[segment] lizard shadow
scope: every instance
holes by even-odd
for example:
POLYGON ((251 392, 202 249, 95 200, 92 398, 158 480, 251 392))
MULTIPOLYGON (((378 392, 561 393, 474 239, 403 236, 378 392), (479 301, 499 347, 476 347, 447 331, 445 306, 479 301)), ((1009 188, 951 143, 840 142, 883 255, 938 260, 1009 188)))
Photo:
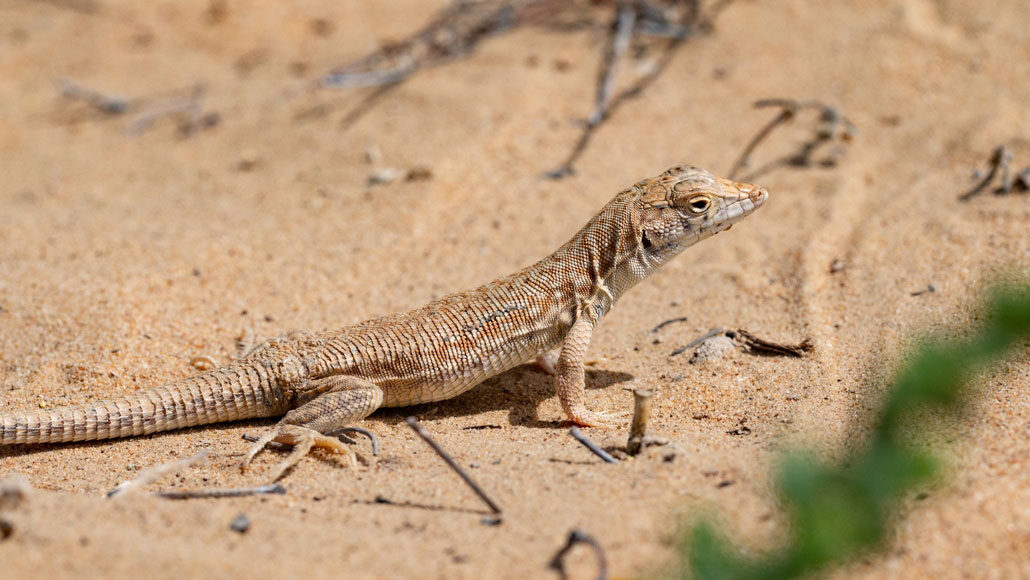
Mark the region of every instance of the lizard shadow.
MULTIPOLYGON (((490 411, 509 410, 508 420, 511 425, 535 428, 561 428, 572 424, 567 420, 542 420, 539 416, 539 404, 555 396, 554 378, 531 364, 525 364, 490 379, 459 396, 449 400, 406 407, 384 409, 376 412, 373 418, 390 425, 401 423, 409 416, 417 415, 427 419, 441 418, 464 417, 490 411)), ((588 390, 602 389, 632 380, 635 376, 622 372, 593 369, 586 371, 586 386, 588 390)), ((490 428, 491 424, 471 427, 474 428, 490 428)))
MULTIPOLYGON (((391 426, 404 422, 407 416, 418 415, 427 419, 440 418, 465 417, 490 411, 509 410, 508 420, 511 425, 535 428, 562 428, 572 425, 568 420, 541 420, 538 412, 540 403, 555 396, 554 378, 531 364, 525 364, 490 379, 459 396, 449 400, 406 407, 381 409, 369 418, 391 426)), ((140 436, 134 439, 159 439, 163 437, 173 437, 184 432, 205 430, 213 432, 227 431, 244 426, 260 430, 275 422, 273 417, 204 425, 140 436)), ((587 390, 603 389, 632 380, 634 376, 624 372, 590 369, 585 372, 587 390)), ((0 445, 0 458, 31 455, 52 451, 53 444, 0 445)), ((113 440, 70 442, 60 445, 66 449, 85 448, 111 445, 113 440)), ((489 428, 493 425, 478 425, 470 428, 489 428)))
MULTIPOLYGON (((213 434, 219 434, 243 427, 252 427, 256 430, 266 429, 275 421, 270 418, 255 418, 228 422, 199 425, 140 435, 116 438, 82 441, 47 443, 11 444, 0 446, 0 459, 35 455, 40 454, 52 454, 56 448, 67 450, 97 448, 101 449, 100 453, 105 453, 107 448, 111 448, 119 444, 128 445, 135 441, 169 439, 193 432, 209 432, 213 434)), ((0 480, 6 475, 0 470, 0 480)), ((103 457, 97 460, 103 461, 103 457)))

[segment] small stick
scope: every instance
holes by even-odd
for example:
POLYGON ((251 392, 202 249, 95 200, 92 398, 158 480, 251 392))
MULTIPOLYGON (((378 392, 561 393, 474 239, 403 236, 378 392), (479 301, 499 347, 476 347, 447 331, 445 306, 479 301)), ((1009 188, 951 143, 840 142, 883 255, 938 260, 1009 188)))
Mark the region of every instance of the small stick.
MULTIPOLYGON (((376 435, 368 430, 358 427, 344 427, 342 428, 328 433, 328 435, 334 435, 338 437, 344 433, 358 433, 367 437, 371 443, 373 456, 379 456, 379 444, 376 435)), ((347 439, 351 439, 350 438, 343 436, 347 439)))
POLYGON ((659 330, 668 325, 675 323, 688 321, 688 317, 684 316, 669 319, 662 322, 653 328, 650 332, 655 333, 659 330))
POLYGON ((619 461, 599 447, 585 436, 577 427, 573 427, 570 431, 569 434, 583 445, 589 450, 607 463, 616 463, 619 461))
POLYGON ((145 132, 159 117, 182 113, 186 113, 190 116, 186 127, 191 128, 196 125, 201 109, 206 90, 203 85, 198 84, 194 86, 189 96, 178 96, 156 103, 149 109, 140 113, 125 132, 131 136, 137 136, 145 132))
POLYGON ((1000 163, 1002 172, 1001 187, 995 192, 998 194, 1009 194, 1012 190, 1014 181, 1014 177, 1010 170, 1010 163, 1012 159, 1012 155, 1011 152, 1006 151, 1007 155, 1003 156, 1000 163))
POLYGON ((936 287, 932 284, 928 284, 927 287, 910 293, 911 296, 919 296, 924 294, 936 292, 936 287))
POLYGON ((1016 191, 1020 191, 1025 192, 1030 190, 1030 167, 1027 167, 1017 174, 1013 183, 1013 189, 1016 191))
MULTIPOLYGON (((773 119, 759 130, 747 145, 728 173, 728 179, 735 179, 739 171, 744 167, 750 164, 750 156, 760 143, 769 136, 775 127, 790 120, 796 115, 797 109, 796 103, 788 103, 786 103, 781 110, 778 116, 773 119)), ((765 103, 765 101, 760 101, 754 105, 756 108, 760 107, 759 103, 765 103)))
MULTIPOLYGON (((687 24, 670 21, 662 7, 650 3, 644 0, 635 0, 638 12, 638 29, 642 35, 658 38, 671 39, 681 39, 695 33, 698 25, 693 23, 698 20, 697 1, 693 6, 693 10, 683 19, 687 24)), ((699 24, 704 27, 704 22, 699 24)))
POLYGON ((676 356, 688 350, 717 335, 723 334, 727 331, 722 328, 711 328, 709 331, 682 347, 673 351, 669 356, 676 356))
POLYGON ((409 426, 442 458, 489 507, 494 514, 500 514, 502 510, 472 479, 454 460, 422 427, 414 416, 409 416, 406 421, 409 426))
POLYGON ((125 113, 130 105, 129 100, 123 97, 108 96, 94 90, 86 88, 69 79, 62 78, 57 80, 58 88, 62 95, 68 98, 81 101, 107 114, 116 115, 125 113))
POLYGON ((632 2, 619 2, 615 31, 612 38, 611 49, 608 54, 598 89, 595 108, 587 122, 589 126, 596 126, 602 122, 606 114, 613 92, 619 62, 623 57, 629 46, 636 18, 636 10, 632 2))
POLYGON ((354 72, 343 72, 331 73, 323 77, 320 82, 321 87, 325 88, 342 89, 370 87, 376 87, 395 84, 399 83, 416 71, 415 63, 406 63, 390 69, 354 72))
POLYGON ((993 151, 989 162, 990 168, 986 176, 971 189, 958 197, 959 201, 967 201, 984 190, 994 178, 1000 169, 1007 178, 1008 172, 1008 166, 1013 154, 1003 145, 998 145, 993 151))
POLYGON ((647 438, 646 434, 651 412, 653 395, 653 390, 647 389, 634 389, 634 410, 627 447, 627 453, 630 455, 637 455, 643 447, 647 438))
POLYGON ((759 338, 744 329, 738 329, 735 336, 739 338, 739 342, 750 352, 767 355, 778 356, 787 356, 799 358, 813 349, 813 345, 809 339, 803 340, 800 344, 792 345, 787 345, 773 342, 759 338))
MULTIPOLYGON (((771 99, 763 99, 754 103, 755 108, 780 107, 781 113, 758 132, 745 149, 729 174, 731 179, 737 179, 737 172, 750 164, 750 156, 757 145, 767 137, 776 126, 789 122, 803 109, 813 109, 819 111, 821 124, 816 129, 813 138, 799 146, 798 152, 768 163, 741 179, 750 180, 780 165, 807 166, 812 163, 811 157, 820 146, 835 140, 848 142, 858 130, 853 123, 832 107, 815 100, 771 99)), ((830 159, 829 164, 835 163, 830 159)))
POLYGON ((153 495, 167 499, 181 500, 186 499, 209 498, 242 497, 255 495, 276 494, 285 494, 287 490, 281 485, 277 483, 275 484, 246 488, 209 489, 155 492, 153 495))
MULTIPOLYGON (((604 116, 597 125, 585 124, 579 138, 562 164, 555 169, 544 173, 542 177, 553 180, 563 179, 575 174, 575 164, 586 150, 596 132, 605 121, 609 120, 619 107, 633 98, 641 94, 663 74, 679 50, 695 34, 687 34, 680 36, 675 36, 668 40, 656 62, 649 72, 640 77, 633 85, 612 96, 607 105, 604 116)), ((704 16, 695 11, 687 13, 687 19, 682 25, 689 28, 691 32, 705 33, 711 30, 714 19, 728 4, 728 0, 712 3, 704 16)))
POLYGON ((572 529, 566 543, 555 555, 549 564, 550 568, 556 571, 564 577, 567 577, 564 567, 564 557, 576 544, 583 543, 588 545, 594 550, 598 563, 598 573, 597 580, 607 580, 608 576, 606 558, 602 547, 599 542, 589 535, 578 529, 572 529))
POLYGON ((318 82, 322 88, 382 87, 402 82, 419 70, 471 53, 482 40, 495 33, 511 29, 523 22, 533 20, 532 9, 541 9, 540 16, 548 15, 548 5, 560 6, 557 0, 521 0, 517 2, 477 2, 455 1, 439 10, 430 22, 414 35, 402 41, 390 44, 364 57, 332 71, 318 82))
POLYGON ((160 465, 144 470, 137 478, 127 481, 121 483, 113 489, 106 493, 106 497, 110 498, 128 492, 155 481, 167 475, 178 472, 190 466, 207 457, 208 451, 204 450, 192 456, 160 465))
POLYGON ((346 113, 339 122, 338 126, 340 130, 346 130, 358 122, 366 113, 370 112, 377 103, 396 88, 400 86, 400 82, 392 84, 386 84, 375 88, 366 95, 346 113))

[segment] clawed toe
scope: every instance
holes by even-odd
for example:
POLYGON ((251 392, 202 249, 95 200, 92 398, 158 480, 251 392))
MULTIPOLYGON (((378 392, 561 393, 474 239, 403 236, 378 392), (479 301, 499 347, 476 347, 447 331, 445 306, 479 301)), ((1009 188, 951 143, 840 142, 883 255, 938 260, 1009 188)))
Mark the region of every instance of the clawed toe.
POLYGON ((294 446, 286 458, 276 466, 272 482, 278 481, 294 466, 315 447, 326 449, 332 452, 346 455, 351 465, 356 465, 356 461, 354 456, 343 442, 333 437, 329 437, 311 429, 294 425, 279 425, 272 429, 258 440, 248 451, 241 465, 241 470, 245 471, 255 456, 261 452, 272 441, 294 446))
POLYGON ((617 420, 629 416, 629 412, 595 412, 584 408, 569 414, 570 419, 579 426, 590 427, 613 427, 617 426, 617 420))

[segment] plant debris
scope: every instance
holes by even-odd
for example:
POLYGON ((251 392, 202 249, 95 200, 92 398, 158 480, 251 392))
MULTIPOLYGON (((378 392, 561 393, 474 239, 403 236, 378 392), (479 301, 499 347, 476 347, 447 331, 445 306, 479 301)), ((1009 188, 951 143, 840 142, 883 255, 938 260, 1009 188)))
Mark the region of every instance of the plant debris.
POLYGON ((1013 175, 1009 168, 1013 157, 1012 153, 1005 145, 998 145, 993 151, 988 162, 989 168, 985 175, 980 179, 981 171, 974 172, 974 178, 980 178, 979 182, 970 190, 959 196, 959 201, 967 201, 987 189, 990 184, 1000 172, 1001 176, 1001 183, 992 191, 997 195, 1005 195, 1015 192, 1025 192, 1030 191, 1030 166, 1013 175))
POLYGON ((591 547, 594 551, 597 558, 598 566, 598 571, 597 580, 605 580, 608 578, 606 557, 604 551, 599 542, 589 535, 578 529, 574 529, 570 531, 566 544, 555 554, 548 566, 557 572, 564 578, 568 577, 564 565, 564 556, 576 545, 582 543, 591 547))
POLYGON ((792 345, 777 343, 759 338, 744 329, 738 329, 735 336, 729 336, 734 339, 749 352, 756 354, 771 356, 783 356, 799 358, 812 351, 814 347, 809 339, 804 340, 798 344, 792 345))
POLYGON ((757 108, 780 107, 780 112, 775 118, 759 130, 745 148, 728 173, 728 177, 735 180, 750 181, 780 166, 807 167, 815 165, 826 167, 835 166, 844 153, 844 149, 840 147, 826 149, 831 145, 836 144, 840 145, 850 143, 858 132, 856 126, 835 108, 815 100, 800 100, 775 98, 759 100, 753 105, 757 108), (775 128, 794 120, 802 110, 815 110, 818 114, 818 120, 811 137, 800 145, 796 151, 774 160, 754 170, 742 177, 738 177, 738 173, 750 166, 752 154, 759 144, 767 138, 775 128), (826 155, 818 159, 814 158, 816 151, 827 150, 826 155))

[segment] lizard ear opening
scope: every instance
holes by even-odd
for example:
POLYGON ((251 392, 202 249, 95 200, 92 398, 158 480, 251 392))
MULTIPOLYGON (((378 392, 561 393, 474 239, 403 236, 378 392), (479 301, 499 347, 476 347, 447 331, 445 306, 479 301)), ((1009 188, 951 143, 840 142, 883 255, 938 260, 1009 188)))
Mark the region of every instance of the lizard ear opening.
POLYGON ((651 241, 647 235, 647 231, 643 231, 641 235, 641 241, 642 247, 646 250, 650 250, 653 245, 651 241))

